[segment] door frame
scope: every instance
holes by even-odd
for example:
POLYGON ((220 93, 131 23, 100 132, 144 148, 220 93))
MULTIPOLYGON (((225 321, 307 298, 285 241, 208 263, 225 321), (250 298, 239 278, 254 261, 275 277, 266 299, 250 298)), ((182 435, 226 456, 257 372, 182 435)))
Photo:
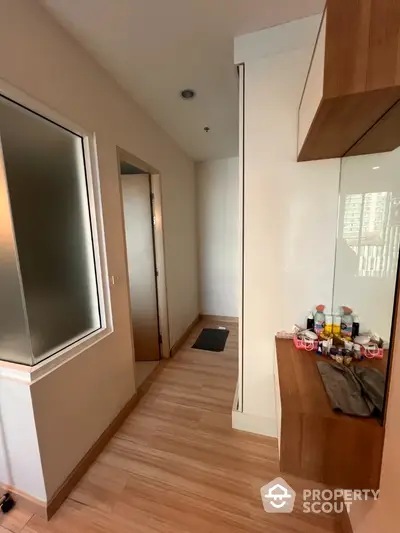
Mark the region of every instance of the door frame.
MULTIPOLYGON (((119 182, 120 204, 123 224, 125 225, 123 205, 123 200, 122 183, 120 177, 121 160, 127 162, 142 170, 144 174, 150 174, 150 187, 153 201, 151 206, 154 218, 153 230, 155 263, 158 274, 156 277, 156 286, 159 326, 162 339, 160 347, 160 354, 163 359, 170 358, 170 339, 166 277, 164 235, 163 224, 161 174, 157 169, 118 146, 116 147, 119 182)), ((126 274, 129 279, 127 254, 126 236, 124 231, 124 246, 126 274)), ((131 336, 133 340, 134 337, 132 319, 132 315, 130 318, 131 336)), ((129 312, 131 316, 131 306, 129 312)))

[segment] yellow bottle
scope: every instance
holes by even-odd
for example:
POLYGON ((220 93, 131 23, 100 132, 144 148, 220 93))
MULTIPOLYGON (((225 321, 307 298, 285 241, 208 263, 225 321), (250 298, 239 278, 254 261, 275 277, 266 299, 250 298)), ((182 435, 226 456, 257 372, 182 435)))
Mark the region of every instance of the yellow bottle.
POLYGON ((325 315, 325 319, 324 334, 329 336, 332 335, 333 328, 332 317, 331 315, 325 315))
POLYGON ((335 315, 333 318, 333 334, 339 336, 341 335, 341 316, 339 315, 335 315))

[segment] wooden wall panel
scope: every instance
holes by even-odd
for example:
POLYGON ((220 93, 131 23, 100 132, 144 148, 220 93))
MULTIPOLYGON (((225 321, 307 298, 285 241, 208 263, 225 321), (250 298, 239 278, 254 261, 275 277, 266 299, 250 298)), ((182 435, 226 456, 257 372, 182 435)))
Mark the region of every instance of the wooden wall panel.
POLYGON ((369 34, 370 28, 371 6, 372 0, 327 0, 327 20, 325 64, 324 97, 329 98, 363 92, 365 88, 368 65, 369 34))
POLYGON ((372 0, 371 5, 369 36, 368 61, 368 67, 365 90, 372 90, 391 87, 400 85, 399 53, 400 37, 400 0, 372 0))

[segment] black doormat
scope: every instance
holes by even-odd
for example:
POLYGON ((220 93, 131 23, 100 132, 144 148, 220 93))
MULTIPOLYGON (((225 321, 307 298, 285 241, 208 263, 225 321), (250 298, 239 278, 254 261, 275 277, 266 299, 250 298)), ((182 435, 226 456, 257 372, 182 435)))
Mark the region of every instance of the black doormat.
POLYGON ((216 352, 220 352, 224 350, 227 338, 229 334, 229 330, 225 329, 218 329, 204 328, 199 336, 196 341, 192 348, 196 349, 216 352))

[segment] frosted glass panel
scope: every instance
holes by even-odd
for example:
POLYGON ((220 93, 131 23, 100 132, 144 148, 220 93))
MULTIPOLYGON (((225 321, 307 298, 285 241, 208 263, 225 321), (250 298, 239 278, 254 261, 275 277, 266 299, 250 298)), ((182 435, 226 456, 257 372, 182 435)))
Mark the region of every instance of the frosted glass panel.
POLYGON ((334 307, 345 304, 354 309, 360 318, 360 329, 376 332, 386 341, 390 339, 399 255, 400 241, 400 149, 393 152, 346 158, 342 160, 335 283, 334 288, 334 307))
POLYGON ((100 320, 94 258, 90 224, 82 138, 2 97, 0 101, 0 133, 15 235, 30 333, 34 362, 38 362, 63 347, 99 328, 100 320))
POLYGON ((10 213, 7 187, 3 162, 0 148, 0 296, 0 359, 30 365, 32 364, 32 354, 22 293, 12 224, 10 213))

